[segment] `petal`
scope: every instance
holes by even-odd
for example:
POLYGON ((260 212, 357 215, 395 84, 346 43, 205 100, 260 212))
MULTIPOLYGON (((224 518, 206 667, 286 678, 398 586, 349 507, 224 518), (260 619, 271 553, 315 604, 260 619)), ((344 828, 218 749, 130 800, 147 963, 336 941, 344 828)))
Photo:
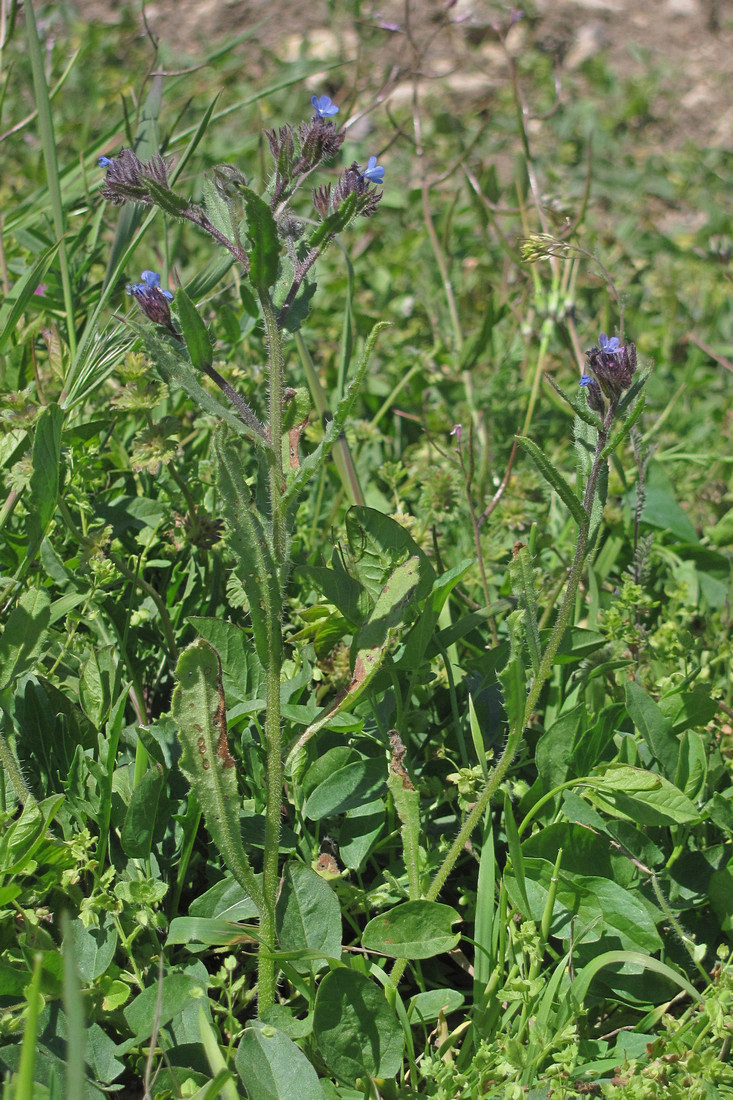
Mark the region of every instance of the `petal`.
POLYGON ((148 270, 144 270, 141 275, 141 279, 148 289, 152 289, 160 286, 160 276, 158 273, 148 270))

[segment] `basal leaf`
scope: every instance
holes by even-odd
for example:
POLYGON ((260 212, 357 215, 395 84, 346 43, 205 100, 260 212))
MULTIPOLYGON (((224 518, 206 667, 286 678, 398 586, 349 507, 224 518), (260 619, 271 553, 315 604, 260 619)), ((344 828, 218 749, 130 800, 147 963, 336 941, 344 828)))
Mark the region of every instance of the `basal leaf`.
POLYGON ((453 950, 460 940, 460 932, 453 932, 452 925, 461 920, 460 915, 450 906, 430 901, 418 900, 404 903, 373 918, 366 926, 362 935, 362 946, 366 949, 392 958, 424 959, 453 950))

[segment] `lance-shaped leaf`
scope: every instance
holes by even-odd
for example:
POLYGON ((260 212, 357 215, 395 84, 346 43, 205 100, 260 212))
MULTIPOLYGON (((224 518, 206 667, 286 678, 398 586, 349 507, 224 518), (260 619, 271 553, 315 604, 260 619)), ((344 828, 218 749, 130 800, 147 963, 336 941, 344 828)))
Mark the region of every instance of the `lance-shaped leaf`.
POLYGON ((183 288, 179 286, 176 296, 175 304, 179 318, 183 337, 192 363, 195 368, 201 370, 211 365, 213 359, 211 338, 205 323, 198 312, 194 303, 183 288))
POLYGON ((358 213, 359 196, 353 192, 347 195, 336 211, 327 216, 324 220, 314 231, 308 241, 308 251, 319 247, 336 234, 342 232, 358 213))
POLYGON ((241 187, 241 194, 245 204, 247 220, 247 233, 251 246, 250 255, 251 265, 249 273, 252 284, 255 288, 262 291, 274 285, 277 279, 279 256, 279 242, 276 222, 268 204, 249 188, 241 187))
POLYGON ((581 528, 587 525, 588 519, 581 503, 578 499, 570 486, 555 467, 534 442, 526 437, 518 436, 517 440, 531 457, 540 473, 561 498, 581 528))
POLYGON ((172 713, 177 725, 182 751, 179 766, 189 781, 203 813, 208 831, 227 866, 257 905, 261 914, 265 910, 262 894, 243 846, 240 830, 240 798, 237 785, 235 761, 228 749, 225 701, 221 677, 221 665, 217 652, 206 642, 199 638, 185 650, 179 659, 175 672, 177 682, 172 701, 172 713))
POLYGON ((605 446, 601 453, 601 458, 605 458, 612 454, 629 434, 644 410, 645 404, 645 398, 642 396, 626 420, 605 446))
POLYGON ((413 556, 394 570, 377 600, 370 616, 360 629, 355 640, 356 653, 352 681, 331 706, 325 709, 299 738, 288 757, 288 767, 291 767, 300 749, 335 716, 356 703, 368 686, 381 665, 404 615, 405 606, 414 594, 419 582, 419 558, 413 556))
POLYGON ((403 848, 403 856, 408 878, 410 901, 417 901, 421 898, 419 853, 420 849, 420 797, 404 766, 405 748, 397 731, 392 730, 390 740, 392 752, 387 785, 392 796, 397 813, 402 823, 401 831, 403 848))
POLYGON ((137 325, 133 322, 128 322, 139 335, 157 371, 165 382, 178 384, 203 411, 212 415, 239 434, 245 436, 261 450, 268 446, 265 437, 252 426, 220 402, 201 385, 187 357, 175 349, 171 342, 161 337, 154 326, 146 324, 137 325))
POLYGON ((538 673, 541 657, 541 649, 537 615, 537 609, 534 579, 534 572, 529 551, 526 546, 522 546, 515 555, 510 565, 510 578, 514 594, 520 601, 525 613, 523 623, 532 666, 534 674, 538 673))
POLYGON ((269 667, 271 653, 279 644, 280 634, 278 626, 281 601, 277 568, 272 550, 260 518, 256 512, 248 489, 244 480, 241 457, 235 445, 220 431, 215 435, 214 448, 217 464, 217 481, 223 504, 223 515, 227 525, 228 543, 236 559, 235 571, 243 586, 248 599, 256 650, 263 667, 269 667))
POLYGON ((190 209, 190 201, 174 192, 169 188, 165 187, 152 177, 143 175, 142 177, 148 190, 150 196, 158 207, 167 214, 174 217, 182 217, 190 209))

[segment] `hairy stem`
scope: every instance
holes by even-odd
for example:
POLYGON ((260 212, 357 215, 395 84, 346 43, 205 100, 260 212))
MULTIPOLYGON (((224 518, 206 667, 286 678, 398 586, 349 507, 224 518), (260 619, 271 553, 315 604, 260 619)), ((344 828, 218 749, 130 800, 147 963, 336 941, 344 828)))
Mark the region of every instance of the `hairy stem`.
MULTIPOLYGON (((266 673, 266 707, 265 732, 267 767, 267 792, 263 868, 264 911, 260 924, 261 937, 258 985, 260 1014, 275 1003, 276 973, 273 953, 275 946, 275 911, 279 882, 279 853, 283 776, 280 687, 282 659, 282 620, 280 595, 276 606, 271 607, 268 634, 268 657, 266 673)), ((273 455, 269 470, 269 500, 272 543, 279 577, 276 591, 281 594, 281 584, 287 573, 287 542, 286 519, 280 504, 284 486, 282 449, 283 435, 282 413, 284 380, 284 363, 281 333, 269 293, 264 289, 260 294, 269 350, 269 429, 273 455)))
MULTIPOLYGON (((608 439, 610 427, 617 407, 613 404, 604 419, 603 430, 599 430, 594 459, 585 489, 583 504, 587 519, 579 529, 576 550, 570 570, 564 597, 549 640, 542 656, 536 676, 527 694, 523 719, 510 733, 504 750, 479 797, 449 849, 426 894, 426 900, 435 901, 471 835, 482 819, 487 807, 513 762, 522 740, 523 735, 545 684, 552 672, 554 659, 571 616, 584 567, 587 551, 591 507, 597 490, 599 476, 606 460, 600 456, 608 439)), ((390 975, 392 982, 398 984, 408 960, 397 959, 390 975)))

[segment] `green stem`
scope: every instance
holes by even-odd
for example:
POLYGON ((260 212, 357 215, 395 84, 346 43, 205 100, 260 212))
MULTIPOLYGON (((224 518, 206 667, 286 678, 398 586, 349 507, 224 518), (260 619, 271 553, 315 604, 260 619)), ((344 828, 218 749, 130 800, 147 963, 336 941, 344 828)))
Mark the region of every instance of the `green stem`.
POLYGON ((282 338, 269 292, 262 290, 260 296, 269 349, 269 426, 272 454, 269 471, 269 497, 272 545, 279 574, 278 584, 272 587, 277 593, 277 603, 269 608, 265 733, 267 765, 267 790, 263 866, 263 887, 264 909, 260 922, 261 942, 259 952, 258 983, 259 1014, 274 1005, 276 992, 275 945, 275 911, 279 882, 279 854, 283 776, 280 686, 282 661, 282 585, 287 574, 288 556, 286 518, 280 505, 284 486, 283 463, 283 406, 284 364, 282 338))
MULTIPOLYGON (((524 733, 544 686, 552 671, 554 659, 571 616, 583 571, 588 544, 589 520, 587 519, 579 530, 576 550, 570 571, 564 598, 533 683, 528 692, 522 721, 510 731, 505 748, 477 801, 450 847, 425 896, 427 901, 435 901, 471 835, 474 829, 482 819, 489 803, 499 787, 514 760, 524 733)), ((586 486, 583 503, 587 518, 589 517, 601 470, 606 460, 601 455, 609 436, 610 427, 615 415, 616 405, 612 404, 604 419, 603 429, 599 431, 593 463, 586 486)), ((407 963, 406 959, 397 959, 390 976, 394 985, 399 982, 407 963)))
POLYGON ((8 775, 20 804, 24 805, 29 799, 32 803, 36 801, 25 781, 14 754, 4 734, 0 733, 0 764, 8 775))

